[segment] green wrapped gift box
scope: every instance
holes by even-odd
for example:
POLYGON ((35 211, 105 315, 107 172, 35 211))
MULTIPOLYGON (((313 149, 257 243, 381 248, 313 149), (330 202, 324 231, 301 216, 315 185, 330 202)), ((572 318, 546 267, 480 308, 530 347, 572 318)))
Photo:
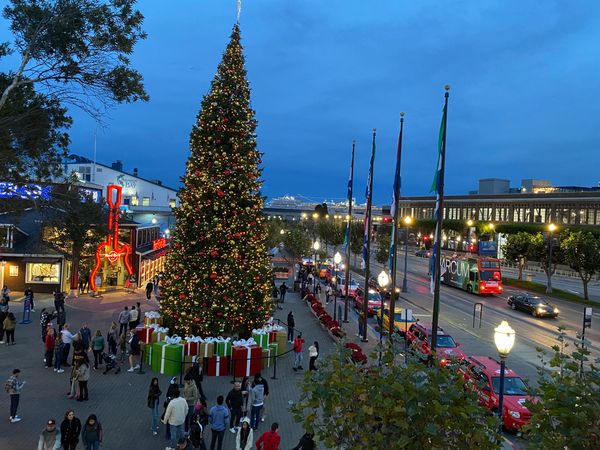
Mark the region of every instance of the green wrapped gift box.
POLYGON ((217 340, 216 342, 215 351, 215 355, 222 357, 227 356, 231 356, 232 348, 232 344, 230 340, 217 340))
POLYGON ((258 346, 259 345, 262 349, 267 349, 269 344, 269 334, 265 331, 261 330, 261 333, 254 332, 252 333, 252 337, 258 346))
POLYGON ((164 356, 164 352, 166 349, 167 343, 163 341, 164 342, 153 342, 151 351, 153 356, 151 363, 152 370, 156 373, 165 373, 161 371, 161 361, 164 356))
POLYGON ((274 357, 278 355, 279 354, 278 350, 279 344, 276 342, 271 342, 268 347, 271 351, 271 357, 274 357))
POLYGON ((164 349, 164 356, 161 362, 161 369, 160 373, 168 375, 179 375, 181 372, 184 353, 184 348, 183 344, 168 344, 164 349))
POLYGON ((145 343, 143 347, 144 356, 143 360, 146 365, 151 366, 152 362, 152 343, 145 343))

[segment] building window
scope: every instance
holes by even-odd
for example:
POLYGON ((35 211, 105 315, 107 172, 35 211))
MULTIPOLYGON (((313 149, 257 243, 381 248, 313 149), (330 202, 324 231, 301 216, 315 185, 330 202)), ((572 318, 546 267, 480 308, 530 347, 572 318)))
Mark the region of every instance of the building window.
POLYGON ((53 284, 58 284, 60 280, 60 263, 27 263, 26 268, 26 283, 53 284))
POLYGON ((87 182, 91 181, 91 167, 89 166, 79 166, 78 170, 79 178, 82 180, 89 181, 87 182))
POLYGON ((131 198, 130 205, 133 206, 138 206, 139 204, 139 199, 137 195, 132 195, 131 198))
POLYGON ((19 275, 19 266, 15 265, 10 265, 9 268, 9 276, 12 277, 18 277, 19 275))
POLYGON ((176 200, 174 199, 170 199, 169 201, 169 205, 171 208, 175 208, 176 206, 176 200))
POLYGON ((148 197, 143 197, 142 200, 142 206, 150 206, 150 198, 148 197))

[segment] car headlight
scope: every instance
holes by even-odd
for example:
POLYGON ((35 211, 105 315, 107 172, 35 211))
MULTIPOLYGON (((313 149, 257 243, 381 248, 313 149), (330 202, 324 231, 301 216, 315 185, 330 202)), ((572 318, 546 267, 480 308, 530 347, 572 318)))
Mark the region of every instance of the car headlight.
POLYGON ((559 309, 558 308, 554 308, 553 311, 554 313, 558 314, 559 313, 559 309))
POLYGON ((517 411, 510 411, 509 409, 509 414, 514 418, 519 419, 520 417, 520 413, 517 411))
POLYGON ((540 314, 544 313, 544 309, 542 308, 537 308, 537 312, 540 314))

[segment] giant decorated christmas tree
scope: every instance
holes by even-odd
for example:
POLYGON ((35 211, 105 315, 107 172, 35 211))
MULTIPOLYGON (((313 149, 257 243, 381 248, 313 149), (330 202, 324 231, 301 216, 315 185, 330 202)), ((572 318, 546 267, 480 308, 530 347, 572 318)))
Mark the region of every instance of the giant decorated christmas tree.
POLYGON ((182 204, 175 211, 176 225, 162 289, 161 308, 172 330, 180 335, 220 336, 238 333, 244 335, 253 329, 263 325, 271 312, 269 258, 267 252, 265 219, 262 212, 264 199, 260 196, 261 156, 256 147, 256 123, 250 103, 250 89, 247 81, 239 28, 236 24, 208 94, 204 97, 196 123, 191 132, 190 143, 191 152, 179 197, 182 204))

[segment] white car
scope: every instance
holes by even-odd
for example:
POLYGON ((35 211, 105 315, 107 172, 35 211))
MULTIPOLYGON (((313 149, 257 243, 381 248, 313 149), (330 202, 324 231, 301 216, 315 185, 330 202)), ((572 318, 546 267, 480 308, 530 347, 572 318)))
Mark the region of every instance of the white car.
MULTIPOLYGON (((345 287, 345 277, 338 275, 338 279, 336 284, 339 297, 345 297, 346 293, 345 287)), ((360 286, 356 281, 351 278, 348 284, 348 297, 355 297, 356 291, 360 286)))

